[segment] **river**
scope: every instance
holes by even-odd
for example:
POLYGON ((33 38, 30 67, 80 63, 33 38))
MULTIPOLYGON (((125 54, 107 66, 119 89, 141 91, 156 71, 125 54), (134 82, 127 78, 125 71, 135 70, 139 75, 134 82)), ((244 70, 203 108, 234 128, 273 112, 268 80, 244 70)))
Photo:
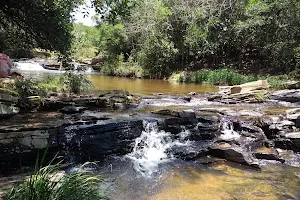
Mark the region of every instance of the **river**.
MULTIPOLYGON (((216 87, 210 85, 190 84, 182 84, 173 82, 165 81, 167 80, 136 79, 120 77, 106 76, 99 73, 89 73, 85 75, 91 81, 97 90, 125 90, 133 94, 139 94, 148 95, 161 93, 168 94, 187 94, 191 92, 202 93, 209 92, 213 92, 218 91, 216 87)), ((32 77, 30 78, 42 79, 48 76, 55 76, 63 74, 55 71, 53 72, 48 70, 40 71, 29 71, 17 70, 20 72, 27 78, 32 77)))
MULTIPOLYGON (((260 171, 221 160, 220 161, 206 164, 200 160, 192 161, 183 161, 175 158, 166 152, 175 145, 188 148, 190 141, 172 140, 170 134, 160 131, 150 124, 147 124, 141 137, 136 139, 136 145, 133 152, 123 157, 112 157, 101 163, 101 168, 95 171, 104 178, 103 190, 107 196, 114 200, 289 200, 300 200, 300 170, 298 160, 292 162, 292 165, 287 165, 276 162, 266 162, 260 171)), ((206 85, 188 84, 177 84, 162 80, 155 80, 135 79, 104 76, 96 73, 88 73, 87 76, 98 90, 126 90, 134 94, 148 95, 161 93, 171 95, 186 94, 192 92, 200 93, 217 91, 215 87, 206 85)), ((49 75, 55 75, 59 72, 54 73, 44 70, 23 70, 20 71, 27 77, 42 78, 49 75)), ((183 139, 188 133, 183 130, 182 135, 183 139)))

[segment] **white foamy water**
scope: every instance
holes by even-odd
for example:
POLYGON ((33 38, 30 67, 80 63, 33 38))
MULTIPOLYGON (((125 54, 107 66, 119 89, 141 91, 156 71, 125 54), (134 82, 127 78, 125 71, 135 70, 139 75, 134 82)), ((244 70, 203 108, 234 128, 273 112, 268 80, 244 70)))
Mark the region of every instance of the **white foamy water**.
POLYGON ((167 151, 176 145, 177 146, 187 145, 189 144, 185 139, 190 133, 186 130, 179 134, 180 140, 172 140, 171 133, 166 132, 158 130, 157 122, 144 122, 145 131, 143 131, 140 137, 136 139, 134 148, 132 153, 125 156, 130 159, 131 159, 134 165, 134 169, 139 172, 146 177, 150 177, 159 170, 158 168, 160 164, 168 162, 174 159, 173 154, 167 151))
POLYGON ((229 140, 241 138, 240 137, 239 133, 235 132, 237 131, 234 131, 232 122, 228 121, 224 121, 222 124, 222 131, 221 131, 222 133, 219 137, 219 139, 225 140, 229 140))
POLYGON ((42 65, 36 62, 24 62, 18 61, 20 62, 15 62, 14 64, 16 69, 18 70, 27 71, 46 71, 48 70, 44 69, 42 65))
MULTIPOLYGON (((45 72, 50 73, 63 73, 66 71, 64 70, 49 70, 44 68, 40 63, 33 61, 17 61, 19 62, 14 62, 14 70, 27 71, 45 72)), ((77 63, 72 63, 74 64, 74 68, 73 72, 76 73, 85 73, 89 74, 94 72, 93 68, 89 66, 81 65, 77 63)))

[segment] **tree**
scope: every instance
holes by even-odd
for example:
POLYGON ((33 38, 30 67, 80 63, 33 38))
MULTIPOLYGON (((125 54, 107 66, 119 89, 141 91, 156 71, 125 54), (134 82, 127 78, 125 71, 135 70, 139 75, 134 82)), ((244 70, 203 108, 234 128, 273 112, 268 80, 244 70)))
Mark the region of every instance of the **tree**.
MULTIPOLYGON (((99 24, 106 24, 108 28, 117 24, 122 24, 122 37, 127 40, 118 40, 118 48, 106 48, 106 55, 115 55, 124 51, 123 46, 131 51, 125 51, 152 76, 163 77, 174 71, 187 69, 192 70, 198 70, 205 66, 218 67, 226 65, 237 68, 255 71, 262 69, 271 69, 275 72, 289 71, 300 67, 300 2, 296 0, 248 0, 244 1, 230 0, 142 0, 98 0, 98 10, 105 11, 104 20, 99 24)), ((121 30, 115 29, 116 33, 121 30)))
POLYGON ((83 3, 83 0, 13 0, 2 0, 0 10, 0 42, 5 46, 11 49, 23 47, 26 48, 39 47, 45 49, 58 51, 61 53, 65 53, 69 50, 71 42, 72 20, 72 13, 79 3, 83 3))

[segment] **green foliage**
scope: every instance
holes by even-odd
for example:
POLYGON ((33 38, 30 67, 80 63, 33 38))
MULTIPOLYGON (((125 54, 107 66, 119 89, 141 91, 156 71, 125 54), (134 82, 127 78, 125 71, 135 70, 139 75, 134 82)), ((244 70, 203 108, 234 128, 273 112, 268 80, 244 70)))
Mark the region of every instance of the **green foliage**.
POLYGON ((100 13, 102 17, 101 18, 113 24, 115 24, 122 20, 126 19, 130 14, 132 9, 137 5, 139 1, 137 0, 95 0, 94 3, 98 12, 99 13, 100 13))
POLYGON ((60 78, 60 82, 62 82, 64 84, 66 91, 72 92, 73 93, 78 94, 83 91, 86 90, 90 89, 92 87, 92 83, 82 74, 76 74, 72 72, 67 72, 62 76, 60 78))
POLYGON ((119 59, 116 67, 114 68, 113 75, 119 76, 132 77, 143 77, 144 75, 144 69, 130 58, 128 62, 124 62, 124 56, 121 54, 119 57, 119 59))
POLYGON ((80 23, 78 24, 74 24, 74 29, 72 33, 73 37, 72 44, 72 56, 76 59, 83 60, 81 59, 89 58, 93 58, 96 56, 97 52, 97 48, 96 44, 100 43, 99 42, 99 30, 95 27, 86 26, 80 23))
MULTIPOLYGON (((105 56, 110 63, 107 68, 113 71, 117 64, 119 55, 123 53, 125 63, 131 56, 144 70, 145 74, 154 77, 161 77, 168 76, 171 72, 183 70, 187 67, 198 70, 206 66, 214 66, 218 67, 226 65, 249 71, 261 72, 268 71, 274 73, 289 72, 300 67, 300 52, 299 48, 300 34, 300 3, 296 0, 280 0, 276 1, 266 0, 232 1, 233 0, 215 1, 189 0, 185 1, 177 0, 145 0, 141 1, 129 0, 118 0, 108 1, 104 0, 99 3, 97 8, 105 10, 106 6, 111 6, 111 10, 107 9, 106 21, 99 22, 99 29, 107 35, 100 38, 99 49, 105 56), (119 25, 122 29, 116 29, 119 25)), ((239 78, 232 75, 234 82, 240 82, 239 78)), ((199 82, 204 79, 200 73, 198 76, 199 82)), ((220 82, 228 81, 226 78, 220 82)), ((214 79, 212 74, 210 79, 214 79)))
POLYGON ((45 95, 45 91, 41 90, 41 88, 39 88, 37 83, 32 79, 15 79, 15 86, 14 86, 18 94, 18 106, 26 110, 31 110, 38 109, 41 105, 43 102, 43 98, 45 95))
POLYGON ((92 83, 82 74, 75 74, 71 72, 66 72, 65 74, 58 76, 51 76, 41 81, 30 79, 15 79, 15 84, 8 89, 16 90, 18 97, 18 106, 26 110, 35 110, 39 108, 43 103, 45 98, 49 92, 68 92, 78 94, 84 91, 92 90, 93 86, 92 83))
POLYGON ((24 180, 21 184, 14 187, 4 198, 4 200, 67 200, 100 200, 105 198, 99 193, 99 187, 102 181, 101 179, 91 174, 84 170, 85 165, 84 165, 74 172, 62 175, 58 173, 59 169, 64 166, 60 162, 57 164, 50 164, 44 167, 35 170, 28 180, 24 180))
POLYGON ((125 52, 128 47, 128 38, 124 31, 124 25, 122 24, 110 25, 112 24, 102 24, 98 26, 100 34, 99 39, 97 45, 98 49, 103 53, 106 61, 111 63, 115 62, 119 59, 119 55, 122 53, 126 53, 125 52))
POLYGON ((2 0, 0 10, 0 45, 6 47, 12 55, 20 57, 25 55, 20 55, 20 53, 25 52, 34 47, 39 47, 43 49, 54 50, 64 54, 69 50, 71 42, 72 23, 71 22, 73 10, 77 7, 78 4, 84 2, 81 0, 32 0, 20 1, 2 0))
POLYGON ((249 75, 245 75, 234 70, 233 70, 226 68, 222 68, 224 69, 210 70, 202 70, 194 72, 186 73, 188 72, 183 72, 173 73, 169 80, 172 81, 180 82, 199 83, 204 84, 209 83, 207 84, 222 85, 237 85, 242 84, 248 82, 259 80, 267 80, 272 87, 277 88, 283 88, 285 83, 288 79, 287 77, 265 77, 249 75))

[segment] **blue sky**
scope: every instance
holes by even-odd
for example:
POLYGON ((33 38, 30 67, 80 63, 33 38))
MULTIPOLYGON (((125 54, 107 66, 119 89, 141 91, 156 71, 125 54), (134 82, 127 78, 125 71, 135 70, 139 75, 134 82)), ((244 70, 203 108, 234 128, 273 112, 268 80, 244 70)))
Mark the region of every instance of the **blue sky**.
POLYGON ((75 17, 75 22, 79 23, 83 23, 84 25, 91 26, 95 25, 95 24, 92 19, 92 17, 96 14, 95 10, 91 5, 91 4, 90 0, 87 0, 86 3, 86 5, 82 6, 74 13, 75 17), (88 11, 89 15, 88 16, 84 16, 84 11, 88 11))

